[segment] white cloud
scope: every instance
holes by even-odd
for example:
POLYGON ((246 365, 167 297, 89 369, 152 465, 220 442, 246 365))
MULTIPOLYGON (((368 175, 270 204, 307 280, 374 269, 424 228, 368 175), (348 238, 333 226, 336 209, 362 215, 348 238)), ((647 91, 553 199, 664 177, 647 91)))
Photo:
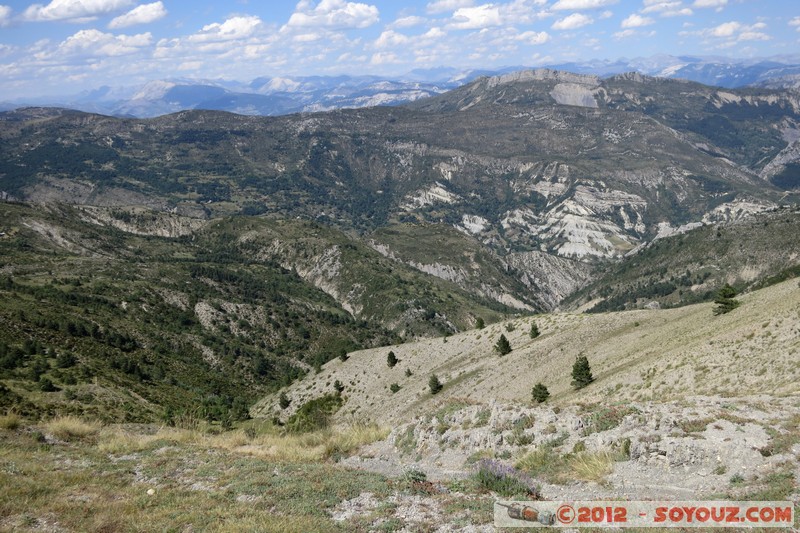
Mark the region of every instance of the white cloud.
POLYGON ((489 27, 502 25, 502 19, 499 8, 492 4, 486 4, 481 6, 460 8, 453 13, 453 21, 449 26, 456 29, 480 29, 489 27))
POLYGON ((262 24, 261 18, 255 16, 238 16, 229 19, 222 23, 214 23, 204 26, 201 31, 189 37, 190 41, 196 42, 227 41, 243 39, 252 35, 262 24))
POLYGON ((395 53, 388 52, 381 52, 373 54, 370 60, 370 64, 376 65, 395 64, 401 62, 395 53))
POLYGON ((621 28, 632 28, 641 27, 653 24, 655 21, 651 18, 647 17, 643 17, 637 14, 632 14, 621 22, 621 28))
POLYGON ((393 22, 390 26, 397 28, 406 28, 421 25, 427 22, 427 19, 417 16, 407 16, 399 18, 393 22))
POLYGON ((762 32, 752 31, 743 31, 738 37, 738 41, 766 41, 771 40, 771 36, 762 32))
POLYGON ((542 32, 528 31, 515 37, 515 39, 529 45, 538 45, 543 44, 549 41, 551 37, 548 33, 543 31, 542 32))
POLYGON ((378 48, 389 48, 406 44, 412 39, 408 36, 391 30, 388 30, 381 33, 381 34, 375 42, 375 46, 378 48))
POLYGON ((22 15, 23 19, 29 21, 56 21, 60 20, 71 21, 83 21, 92 20, 98 16, 111 13, 125 9, 132 5, 133 0, 52 0, 48 5, 34 4, 28 7, 22 15))
POLYGON ((636 30, 631 29, 627 29, 627 30, 620 31, 613 34, 614 38, 618 40, 633 36, 637 34, 636 30))
POLYGON ((797 31, 800 31, 800 16, 799 16, 792 18, 788 25, 792 26, 797 27, 797 31))
POLYGON ((0 5, 0 27, 5 27, 9 25, 11 21, 11 17, 12 11, 11 7, 4 5, 0 5))
POLYGON ((714 37, 729 37, 735 34, 743 26, 738 22, 726 22, 708 30, 708 34, 714 37))
POLYGON ((113 19, 108 26, 111 29, 117 29, 142 24, 148 24, 159 20, 168 14, 162 2, 158 1, 153 3, 140 5, 126 13, 113 19))
POLYGON ((607 11, 602 12, 599 17, 601 19, 607 19, 612 17, 613 16, 613 12, 609 10, 605 10, 607 11))
POLYGON ((661 17, 688 16, 694 15, 692 9, 684 6, 682 1, 668 0, 645 0, 644 3, 645 7, 640 11, 643 13, 659 13, 661 17))
POLYGON ((314 7, 312 2, 308 0, 301 0, 297 5, 287 24, 288 27, 322 27, 332 29, 359 29, 369 27, 379 21, 379 12, 377 6, 354 2, 346 2, 342 0, 322 0, 314 7))
POLYGON ((456 10, 457 9, 465 7, 470 7, 474 5, 474 0, 437 0, 427 4, 426 9, 429 14, 433 14, 456 10))
POLYGON ((553 29, 558 30, 573 30, 593 23, 594 21, 592 18, 586 15, 578 13, 574 13, 564 18, 557 20, 552 26, 553 29))
POLYGON ((152 36, 149 32, 135 35, 116 35, 99 31, 95 29, 89 29, 80 31, 69 37, 58 46, 58 54, 69 56, 120 56, 135 53, 148 46, 152 43, 152 36))
POLYGON ((695 0, 693 6, 693 7, 698 8, 721 8, 727 5, 728 0, 695 0))
POLYGON ((619 0, 558 0, 551 8, 555 10, 581 10, 601 8, 609 5, 616 4, 619 0))

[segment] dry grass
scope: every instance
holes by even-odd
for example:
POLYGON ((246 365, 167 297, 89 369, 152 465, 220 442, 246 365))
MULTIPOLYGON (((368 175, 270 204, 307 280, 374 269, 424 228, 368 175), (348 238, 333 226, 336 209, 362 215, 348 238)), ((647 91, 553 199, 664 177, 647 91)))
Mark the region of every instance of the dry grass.
POLYGON ((98 434, 102 427, 100 423, 92 421, 85 421, 73 416, 61 416, 44 423, 44 429, 49 433, 62 440, 84 439, 98 434))
POLYGON ((22 421, 20 417, 14 413, 10 413, 0 417, 0 429, 11 430, 16 430, 20 426, 22 421))
POLYGON ((587 452, 581 452, 572 457, 569 461, 569 467, 576 478, 587 481, 602 482, 613 470, 614 456, 610 451, 605 451, 587 452))
POLYGON ((120 428, 108 426, 102 429, 98 436, 97 448, 104 453, 123 454, 145 450, 155 446, 167 444, 190 444, 200 442, 202 436, 198 432, 184 429, 162 427, 155 434, 149 435, 130 433, 120 428))

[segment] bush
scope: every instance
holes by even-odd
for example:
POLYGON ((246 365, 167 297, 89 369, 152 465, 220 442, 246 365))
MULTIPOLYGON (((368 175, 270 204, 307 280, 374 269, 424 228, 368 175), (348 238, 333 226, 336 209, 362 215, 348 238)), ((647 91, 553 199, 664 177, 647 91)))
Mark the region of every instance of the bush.
POLYGON ((538 499, 539 494, 534 481, 527 475, 518 471, 512 467, 490 459, 484 459, 478 462, 476 470, 473 476, 474 481, 481 487, 506 497, 520 496, 529 499, 538 499))
POLYGON ((82 439, 97 434, 101 428, 99 423, 91 422, 86 422, 75 417, 70 416, 56 418, 50 421, 45 424, 45 429, 56 437, 63 440, 78 439, 82 439))
POLYGON ((714 315, 718 315, 727 313, 739 307, 740 303, 739 301, 734 299, 737 293, 735 289, 727 283, 726 285, 719 290, 713 303, 717 304, 713 311, 714 315))
POLYGON ((321 397, 310 400, 301 406, 296 413, 289 418, 286 424, 287 431, 294 433, 301 433, 313 431, 326 428, 329 425, 330 417, 338 411, 344 401, 339 394, 328 394, 321 397))
POLYGON ((339 394, 343 392, 345 388, 343 384, 339 380, 335 380, 333 386, 335 390, 339 394))
POLYGON ((532 399, 537 403, 543 403, 549 398, 550 394, 546 386, 541 383, 537 383, 532 390, 532 399))
POLYGON ((392 393, 395 393, 402 389, 401 388, 397 383, 393 383, 390 385, 390 389, 392 393))
POLYGON ((501 335, 494 347, 495 351, 497 351, 500 356, 504 356, 512 351, 511 345, 503 333, 501 335))
POLYGON ((534 321, 531 325, 531 326, 529 334, 531 339, 534 339, 540 336, 540 332, 536 323, 534 321))
POLYGON ((485 323, 483 318, 479 317, 476 320, 476 329, 482 329, 485 327, 485 323))
POLYGON ((583 388, 594 381, 592 374, 590 365, 586 356, 582 354, 577 357, 572 370, 572 376, 573 380, 571 384, 577 390, 583 388))
POLYGON ((435 374, 430 376, 428 385, 431 393, 433 396, 439 392, 443 389, 443 385, 435 374))
POLYGON ((283 410, 289 407, 291 403, 291 401, 288 397, 285 392, 281 392, 278 403, 279 403, 279 407, 283 410))
POLYGON ((390 351, 387 356, 387 365, 389 368, 393 368, 398 362, 398 360, 395 355, 393 351, 390 351))

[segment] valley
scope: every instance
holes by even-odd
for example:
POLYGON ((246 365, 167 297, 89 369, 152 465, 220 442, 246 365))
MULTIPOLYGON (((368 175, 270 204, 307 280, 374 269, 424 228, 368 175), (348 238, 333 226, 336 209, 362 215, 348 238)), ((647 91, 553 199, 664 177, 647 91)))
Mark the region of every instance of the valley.
POLYGON ((800 99, 792 89, 722 88, 632 73, 605 77, 538 68, 486 77, 400 105, 261 117, 193 109, 147 119, 119 118, 56 108, 28 108, 0 113, 0 479, 0 530, 137 530, 148 517, 161 529, 302 531, 492 531, 492 502, 499 497, 559 499, 770 499, 800 502, 800 291, 799 188, 800 99), (578 387, 574 364, 585 356, 592 376, 578 387))

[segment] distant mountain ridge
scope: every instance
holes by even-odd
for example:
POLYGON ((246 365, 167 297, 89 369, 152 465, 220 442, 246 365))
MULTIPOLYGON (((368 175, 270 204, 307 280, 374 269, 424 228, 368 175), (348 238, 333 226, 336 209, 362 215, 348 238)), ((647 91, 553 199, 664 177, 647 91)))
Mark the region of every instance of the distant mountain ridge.
MULTIPOLYGON (((329 76, 290 76, 260 77, 248 82, 220 80, 185 79, 181 78, 151 81, 141 85, 126 87, 102 87, 76 95, 22 99, 0 104, 0 111, 31 106, 60 107, 121 117, 149 118, 185 110, 196 109, 225 111, 246 115, 274 116, 300 112, 314 112, 345 108, 357 108, 381 105, 399 105, 446 92, 483 76, 495 76, 526 69, 523 65, 491 69, 461 69, 450 67, 415 70, 400 76, 345 75, 329 76)), ((746 60, 717 57, 704 58, 687 56, 659 55, 645 58, 575 62, 547 65, 549 69, 607 77, 629 72, 659 77, 684 79, 718 87, 735 88, 754 86, 775 89, 800 87, 800 56, 782 56, 746 60)))

